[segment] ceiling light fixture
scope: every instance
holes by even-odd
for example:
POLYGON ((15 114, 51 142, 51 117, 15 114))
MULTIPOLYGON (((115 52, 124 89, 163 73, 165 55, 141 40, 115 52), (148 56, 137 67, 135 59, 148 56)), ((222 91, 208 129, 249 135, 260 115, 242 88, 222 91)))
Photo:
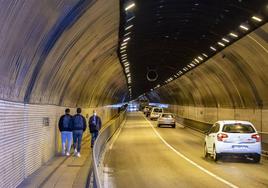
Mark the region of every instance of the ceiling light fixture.
POLYGON ((208 57, 205 53, 202 53, 203 56, 208 57))
POLYGON ((132 3, 128 5, 125 9, 125 11, 127 11, 135 7, 135 3, 132 3))
POLYGON ((222 38, 222 40, 228 43, 230 42, 228 39, 224 38, 222 38))
POLYGON ((256 16, 252 16, 252 19, 256 21, 261 22, 262 20, 262 19, 256 16))
POLYGON ((210 49, 214 51, 218 51, 212 46, 210 46, 210 49))
POLYGON ((133 16, 126 21, 127 22, 129 22, 135 18, 135 16, 133 16))
POLYGON ((229 35, 236 38, 238 37, 238 35, 234 33, 230 33, 229 35))
POLYGON ((199 58, 202 62, 203 60, 203 58, 199 56, 198 55, 198 60, 199 58))
POLYGON ((198 63, 199 63, 199 60, 195 58, 194 60, 198 63))
POLYGON ((126 52, 126 50, 121 50, 120 53, 122 53, 126 52))
POLYGON ((132 25, 130 25, 126 27, 125 30, 128 30, 134 26, 132 25))
POLYGON ((123 46, 119 49, 122 50, 127 48, 127 46, 123 46))
POLYGON ((121 46, 126 46, 127 44, 127 42, 123 42, 125 43, 121 43, 121 46))
POLYGON ((249 28, 243 25, 240 25, 239 27, 244 30, 247 31, 249 30, 249 28))
POLYGON ((130 37, 127 37, 127 38, 122 41, 124 42, 128 42, 126 41, 130 40, 130 37))
POLYGON ((219 45, 225 47, 225 45, 223 43, 219 42, 218 43, 219 45))

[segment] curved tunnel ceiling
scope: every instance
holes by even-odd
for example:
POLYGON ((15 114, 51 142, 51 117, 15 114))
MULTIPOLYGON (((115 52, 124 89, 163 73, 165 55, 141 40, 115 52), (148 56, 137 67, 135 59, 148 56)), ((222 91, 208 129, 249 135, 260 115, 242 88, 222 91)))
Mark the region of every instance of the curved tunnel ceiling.
POLYGON ((122 102, 128 96, 126 81, 116 52, 118 43, 118 33, 120 14, 120 8, 118 0, 50 0, 46 1, 26 0, 8 0, 0 2, 0 98, 3 99, 28 103, 37 103, 54 104, 68 106, 101 106, 114 103, 122 102))
POLYGON ((121 2, 121 13, 120 36, 118 52, 122 65, 125 69, 125 74, 128 80, 128 86, 133 98, 135 98, 153 88, 159 87, 180 76, 207 59, 213 56, 221 50, 262 25, 267 21, 268 9, 268 0, 262 0, 182 0, 125 0, 121 2), (147 74, 151 70, 158 72, 158 78, 154 81, 148 81, 147 74))
POLYGON ((226 48, 203 64, 192 70, 186 73, 177 79, 169 83, 162 87, 155 90, 147 95, 150 101, 172 104, 176 104, 181 106, 212 107, 238 109, 268 109, 268 97, 267 93, 268 83, 268 60, 268 23, 267 23, 240 40, 226 48))

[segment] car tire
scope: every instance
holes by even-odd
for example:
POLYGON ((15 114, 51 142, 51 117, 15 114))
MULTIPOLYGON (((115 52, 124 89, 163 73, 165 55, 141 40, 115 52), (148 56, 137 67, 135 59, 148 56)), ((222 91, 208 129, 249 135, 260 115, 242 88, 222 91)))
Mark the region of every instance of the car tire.
POLYGON ((254 155, 253 158, 253 162, 255 163, 259 163, 261 159, 261 155, 254 155))
POLYGON ((213 159, 215 162, 219 160, 220 156, 220 154, 216 152, 216 148, 214 144, 213 151, 213 159))
POLYGON ((209 155, 207 151, 207 148, 205 143, 204 146, 204 156, 206 159, 209 155))
POLYGON ((172 128, 175 128, 176 126, 176 124, 174 124, 173 123, 172 128))
POLYGON ((160 128, 160 124, 156 125, 160 128))

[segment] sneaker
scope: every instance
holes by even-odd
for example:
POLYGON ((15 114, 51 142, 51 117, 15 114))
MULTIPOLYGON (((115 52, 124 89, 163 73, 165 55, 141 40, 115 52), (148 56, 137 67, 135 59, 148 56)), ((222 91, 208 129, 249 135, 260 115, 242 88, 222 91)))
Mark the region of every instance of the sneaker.
POLYGON ((78 151, 77 156, 77 157, 81 157, 80 153, 78 151))
POLYGON ((70 153, 68 152, 66 152, 66 156, 70 156, 70 153))
POLYGON ((74 153, 76 154, 77 153, 77 149, 74 149, 74 153))

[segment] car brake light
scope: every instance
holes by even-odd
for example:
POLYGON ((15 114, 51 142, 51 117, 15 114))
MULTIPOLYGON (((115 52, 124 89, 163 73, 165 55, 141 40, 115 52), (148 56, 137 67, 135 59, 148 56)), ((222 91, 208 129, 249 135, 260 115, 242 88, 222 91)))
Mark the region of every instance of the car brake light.
POLYGON ((218 135, 217 133, 217 140, 219 141, 223 141, 224 138, 228 138, 228 135, 223 133, 219 133, 218 135))
POLYGON ((251 136, 253 139, 256 139, 256 142, 260 142, 261 140, 261 138, 259 134, 255 134, 251 136))

